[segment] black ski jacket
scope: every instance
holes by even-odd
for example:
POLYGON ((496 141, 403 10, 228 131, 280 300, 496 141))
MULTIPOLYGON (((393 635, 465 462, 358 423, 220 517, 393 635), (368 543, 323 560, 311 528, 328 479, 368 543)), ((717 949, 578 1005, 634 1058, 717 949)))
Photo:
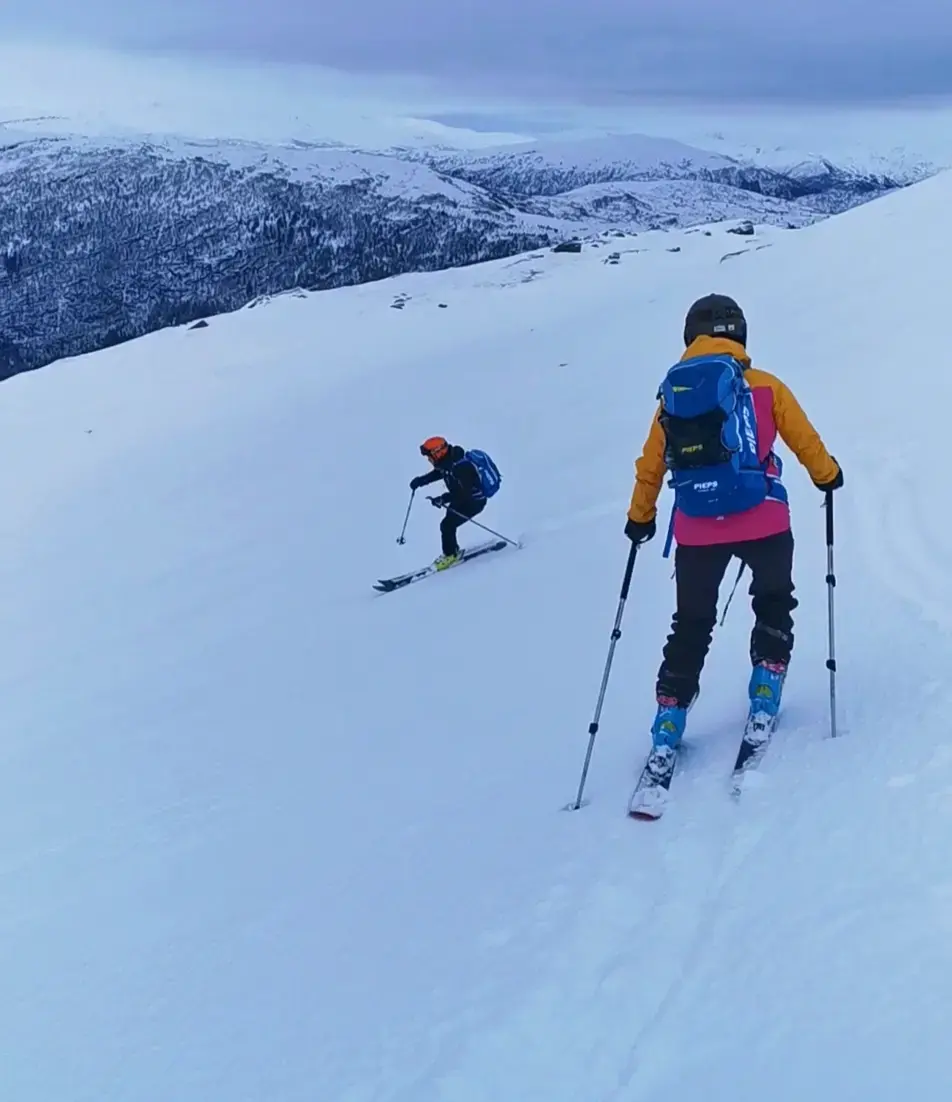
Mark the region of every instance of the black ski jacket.
POLYGON ((456 508, 465 508, 483 499, 482 484, 476 467, 470 461, 460 462, 464 455, 464 448, 454 444, 444 460, 438 464, 428 474, 417 477, 414 481, 417 487, 423 487, 442 480, 446 487, 447 493, 443 495, 444 503, 456 508))

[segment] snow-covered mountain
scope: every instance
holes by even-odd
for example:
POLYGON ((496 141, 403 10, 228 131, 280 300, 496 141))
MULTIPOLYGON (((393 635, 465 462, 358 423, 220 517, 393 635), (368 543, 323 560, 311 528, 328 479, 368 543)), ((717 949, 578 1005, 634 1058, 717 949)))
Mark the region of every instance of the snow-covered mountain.
POLYGON ((373 280, 403 272, 469 264, 612 230, 633 232, 735 219, 796 228, 882 194, 907 181, 825 167, 820 171, 782 173, 670 141, 640 137, 469 153, 397 149, 374 153, 315 142, 276 147, 233 141, 82 138, 0 129, 0 372, 7 374, 101 347, 153 330, 239 307, 256 297, 292 288, 323 289, 373 280))
POLYGON ((952 167, 952 138, 949 131, 950 114, 930 116, 928 111, 896 116, 898 112, 848 114, 825 119, 797 114, 794 118, 775 117, 766 125, 765 120, 749 119, 736 133, 737 120, 733 120, 728 133, 697 126, 688 128, 697 144, 734 159, 772 169, 785 174, 801 171, 810 174, 823 165, 831 163, 848 172, 861 175, 884 176, 902 182, 914 182, 952 167), (772 143, 764 139, 772 131, 781 135, 781 140, 772 143), (906 144, 894 140, 897 131, 905 133, 906 144), (793 131, 783 140, 784 131, 793 131))
POLYGON ((572 256, 542 252, 317 294, 290 295, 7 380, 0 389, 3 608, 0 767, 0 1098, 26 1102, 652 1102, 940 1101, 948 1094, 952 809, 950 525, 940 482, 922 474, 944 468, 949 372, 930 374, 928 401, 899 404, 896 366, 934 359, 936 322, 946 308, 952 178, 945 175, 793 234, 769 227, 750 240, 690 229, 646 235, 572 256), (797 544, 796 647, 780 727, 756 780, 734 805, 726 785, 746 707, 750 613, 743 586, 716 635, 666 816, 653 826, 628 821, 624 807, 648 742, 655 675, 675 596, 659 537, 638 554, 582 811, 560 811, 575 795, 629 547, 621 528, 659 378, 679 352, 686 305, 714 288, 734 294, 747 310, 754 361, 785 379, 843 465, 847 484, 836 496, 836 610, 840 738, 828 738, 826 556, 820 495, 784 448, 797 544), (436 431, 491 452, 504 484, 480 520, 524 545, 379 598, 370 583, 436 556, 438 514, 417 496, 403 546, 396 545, 423 439, 436 431))
POLYGON ((788 200, 831 196, 816 208, 830 213, 843 208, 843 201, 864 194, 915 182, 929 174, 927 166, 906 166, 897 174, 836 167, 829 159, 818 157, 771 165, 754 157, 742 159, 704 150, 680 142, 641 135, 621 135, 605 138, 571 141, 538 142, 479 151, 451 152, 440 155, 413 153, 409 155, 426 158, 440 170, 496 190, 517 195, 555 195, 590 184, 613 181, 678 180, 705 181, 788 200))

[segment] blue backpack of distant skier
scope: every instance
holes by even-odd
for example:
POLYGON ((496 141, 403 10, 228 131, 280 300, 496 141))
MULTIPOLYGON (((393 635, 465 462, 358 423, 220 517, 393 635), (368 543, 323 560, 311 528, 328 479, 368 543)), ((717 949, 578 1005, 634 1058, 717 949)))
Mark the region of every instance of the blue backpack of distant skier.
POLYGON ((470 462, 475 468, 479 476, 481 488, 481 499, 491 498, 499 489, 501 482, 501 475, 495 463, 487 453, 478 449, 465 451, 461 462, 470 462))
POLYGON ((675 490, 675 508, 690 517, 719 517, 747 511, 769 498, 784 501, 787 495, 778 480, 766 474, 772 461, 780 474, 780 460, 771 454, 763 461, 759 461, 756 412, 751 389, 745 378, 743 364, 728 354, 713 354, 684 359, 670 369, 657 394, 661 404, 659 419, 665 434, 665 462, 670 474, 669 485, 675 490))

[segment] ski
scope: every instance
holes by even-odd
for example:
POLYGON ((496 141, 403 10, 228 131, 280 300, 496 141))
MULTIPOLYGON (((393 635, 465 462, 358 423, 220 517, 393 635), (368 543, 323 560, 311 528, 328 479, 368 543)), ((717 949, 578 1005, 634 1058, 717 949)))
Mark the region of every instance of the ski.
POLYGON ((761 712, 748 717, 738 751, 731 777, 731 792, 734 798, 738 798, 742 791, 744 779, 747 773, 757 768, 765 755, 780 718, 779 713, 772 717, 761 712))
POLYGON ((438 571, 433 563, 419 569, 388 579, 380 579, 373 587, 377 592, 388 593, 438 573, 444 573, 457 567, 463 563, 487 553, 501 550, 509 546, 504 540, 494 540, 462 550, 460 559, 452 566, 443 571, 438 571))
POLYGON ((670 786, 678 760, 678 751, 668 747, 657 747, 650 751, 629 802, 628 809, 628 816, 635 819, 653 821, 661 817, 667 804, 670 786))

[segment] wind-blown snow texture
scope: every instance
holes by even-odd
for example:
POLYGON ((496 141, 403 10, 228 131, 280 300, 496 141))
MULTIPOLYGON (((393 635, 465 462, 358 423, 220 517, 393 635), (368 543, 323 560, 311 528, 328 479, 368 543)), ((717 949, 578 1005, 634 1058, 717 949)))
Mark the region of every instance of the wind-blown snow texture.
POLYGON ((684 226, 723 219, 749 219, 761 224, 801 226, 885 193, 911 177, 843 171, 828 164, 783 173, 669 141, 642 137, 493 151, 482 155, 392 149, 388 154, 303 144, 280 148, 241 142, 114 140, 20 133, 0 128, 0 377, 162 328, 237 308, 259 296, 295 288, 322 289, 374 280, 408 271, 432 270, 512 255, 574 236, 684 226))
POLYGON ((952 178, 943 176, 795 234, 776 231, 722 264, 723 236, 650 234, 649 250, 603 265, 604 251, 522 258, 263 304, 10 380, 1 389, 4 608, 0 793, 0 1097, 26 1102, 499 1102, 646 1102, 942 1099, 949 1089, 946 1042, 952 924, 952 737, 948 732, 952 541, 941 486, 921 472, 943 469, 950 374, 929 369, 945 300, 952 178), (735 807, 725 791, 745 706, 748 611, 741 599, 718 634, 690 729, 691 753, 660 824, 633 824, 623 810, 648 740, 653 680, 674 597, 659 538, 639 558, 583 811, 560 811, 574 795, 625 559, 624 509, 660 375, 677 354, 685 305, 714 288, 736 295, 748 310, 754 359, 788 381, 845 467, 847 485, 837 499, 842 739, 828 740, 824 555, 821 498, 792 459, 787 466, 797 537, 797 645, 782 724, 759 778, 735 807), (434 510, 416 509, 404 548, 395 544, 422 438, 436 431, 490 451, 505 479, 484 520, 526 546, 378 598, 373 579, 429 560, 438 551, 434 510), (918 374, 925 400, 897 402, 897 363, 918 374))

